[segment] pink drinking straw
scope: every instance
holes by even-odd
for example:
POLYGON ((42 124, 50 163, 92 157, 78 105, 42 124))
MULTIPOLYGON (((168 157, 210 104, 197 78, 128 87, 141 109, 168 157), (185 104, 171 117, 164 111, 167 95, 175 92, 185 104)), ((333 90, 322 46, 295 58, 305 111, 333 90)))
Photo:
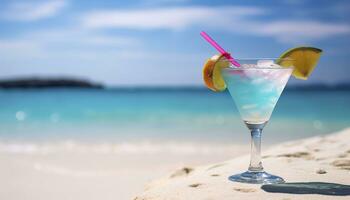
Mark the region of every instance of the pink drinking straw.
POLYGON ((222 54, 235 66, 240 67, 240 64, 229 54, 231 53, 226 52, 223 48, 212 39, 206 32, 203 31, 199 34, 207 41, 222 54))

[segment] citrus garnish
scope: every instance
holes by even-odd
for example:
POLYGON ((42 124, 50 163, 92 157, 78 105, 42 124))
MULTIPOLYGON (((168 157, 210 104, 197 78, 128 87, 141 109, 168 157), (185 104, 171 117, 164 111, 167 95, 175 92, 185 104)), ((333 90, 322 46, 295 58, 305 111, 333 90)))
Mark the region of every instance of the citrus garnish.
POLYGON ((314 47, 296 47, 298 48, 294 48, 290 49, 283 53, 277 61, 277 64, 286 67, 294 66, 293 76, 296 78, 306 80, 310 75, 314 69, 317 64, 320 57, 322 53, 322 50, 314 47))
POLYGON ((226 89, 226 85, 223 78, 222 79, 221 70, 222 68, 226 68, 230 66, 229 61, 225 60, 223 55, 222 54, 220 55, 215 55, 209 59, 207 61, 204 66, 203 71, 203 77, 205 85, 210 89, 214 91, 218 92, 222 91, 226 89))

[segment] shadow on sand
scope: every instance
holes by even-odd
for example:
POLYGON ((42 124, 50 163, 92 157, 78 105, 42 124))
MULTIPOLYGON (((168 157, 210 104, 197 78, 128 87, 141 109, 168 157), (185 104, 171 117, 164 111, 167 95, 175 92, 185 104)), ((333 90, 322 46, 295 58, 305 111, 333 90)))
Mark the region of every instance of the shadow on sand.
POLYGON ((292 183, 274 184, 260 186, 262 187, 260 188, 267 192, 278 193, 299 194, 319 194, 324 195, 345 196, 350 195, 350 185, 344 185, 335 183, 319 182, 296 182, 292 183))

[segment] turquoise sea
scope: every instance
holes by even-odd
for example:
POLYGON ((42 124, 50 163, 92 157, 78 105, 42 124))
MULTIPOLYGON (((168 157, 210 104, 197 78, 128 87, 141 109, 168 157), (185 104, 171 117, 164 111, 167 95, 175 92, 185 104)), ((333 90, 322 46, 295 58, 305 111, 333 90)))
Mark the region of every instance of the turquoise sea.
MULTIPOLYGON (((87 89, 39 89, 17 90, 0 90, 0 141, 60 141, 65 140, 91 142, 173 141, 245 143, 249 140, 248 131, 241 120, 233 102, 228 92, 220 93, 215 93, 203 88, 173 88, 151 89, 140 88, 136 89, 105 89, 101 90, 87 89)), ((287 90, 283 92, 270 121, 264 131, 264 142, 271 143, 329 133, 343 129, 350 126, 350 91, 322 90, 287 90)))

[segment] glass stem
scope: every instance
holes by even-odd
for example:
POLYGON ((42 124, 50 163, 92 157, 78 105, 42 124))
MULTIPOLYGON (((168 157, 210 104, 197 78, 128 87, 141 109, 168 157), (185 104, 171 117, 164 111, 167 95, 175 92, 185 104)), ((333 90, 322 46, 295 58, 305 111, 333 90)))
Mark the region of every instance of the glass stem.
POLYGON ((250 124, 246 123, 247 127, 250 129, 251 133, 251 155, 250 164, 248 170, 250 171, 259 172, 263 171, 263 168, 261 160, 261 140, 262 130, 266 123, 260 124, 250 124))

